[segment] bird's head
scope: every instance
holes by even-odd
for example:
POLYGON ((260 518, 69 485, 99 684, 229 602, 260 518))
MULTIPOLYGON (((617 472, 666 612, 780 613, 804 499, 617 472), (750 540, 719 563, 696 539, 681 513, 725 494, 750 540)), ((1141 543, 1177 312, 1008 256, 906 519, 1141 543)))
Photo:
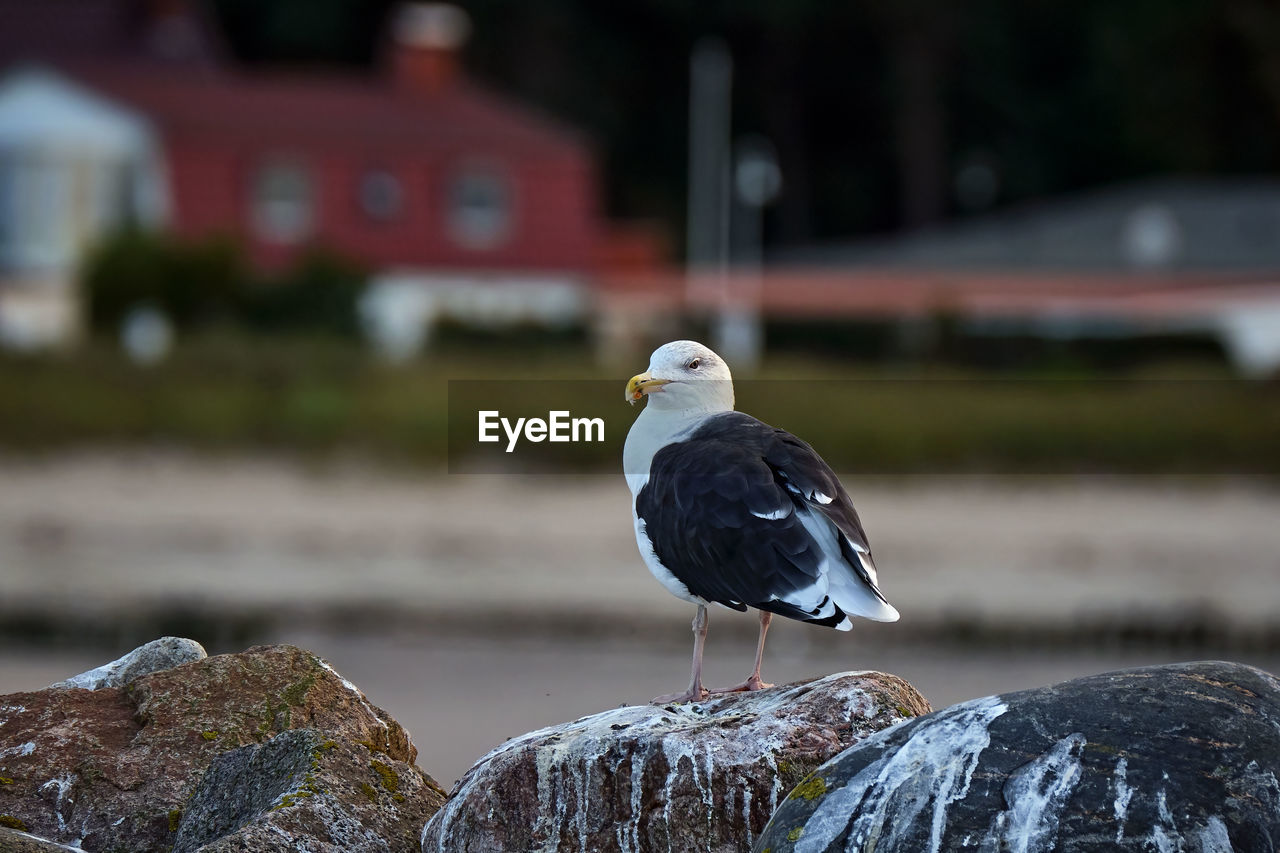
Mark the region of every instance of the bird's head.
POLYGON ((735 407, 731 373, 726 363, 715 352, 695 341, 682 340, 665 344, 652 353, 648 370, 631 378, 626 384, 625 399, 633 404, 645 396, 649 397, 651 406, 664 410, 730 411, 735 407))

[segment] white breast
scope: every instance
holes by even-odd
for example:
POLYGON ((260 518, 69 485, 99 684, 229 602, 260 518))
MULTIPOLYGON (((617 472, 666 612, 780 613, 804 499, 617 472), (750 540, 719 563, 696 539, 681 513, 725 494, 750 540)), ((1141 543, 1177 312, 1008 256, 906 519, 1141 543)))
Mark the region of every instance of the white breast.
POLYGON ((649 480, 652 461, 657 452, 670 443, 685 439, 709 413, 703 412, 692 413, 661 411, 647 405, 629 431, 624 448, 624 469, 628 486, 632 495, 632 512, 637 544, 644 563, 651 573, 672 595, 695 604, 707 604, 705 600, 695 595, 660 562, 646 528, 646 523, 636 512, 637 497, 649 480))
POLYGON ((648 480, 653 458, 662 448, 673 442, 682 440, 695 430, 709 414, 703 411, 685 412, 662 411, 647 405, 628 432, 624 448, 623 468, 634 500, 648 480))

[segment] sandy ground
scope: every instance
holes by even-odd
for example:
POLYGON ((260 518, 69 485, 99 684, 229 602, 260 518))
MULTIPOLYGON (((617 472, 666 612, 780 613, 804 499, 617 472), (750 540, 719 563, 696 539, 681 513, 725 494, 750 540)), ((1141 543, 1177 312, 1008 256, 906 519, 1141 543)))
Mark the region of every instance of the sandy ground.
MULTIPOLYGON (((283 618, 262 639, 298 643, 326 657, 415 734, 424 768, 448 785, 482 752, 529 729, 680 688, 687 678, 689 606, 670 597, 641 567, 631 535, 628 493, 619 477, 411 476, 353 467, 316 470, 273 459, 99 453, 42 460, 0 460, 0 614, 40 611, 126 622, 140 613, 181 605, 218 613, 255 609, 284 613, 369 608, 400 612, 393 629, 283 618), (479 613, 489 633, 456 629, 479 613), (586 634, 535 628, 582 623, 586 634)), ((1238 632, 1274 630, 1280 600, 1280 490, 1249 481, 919 478, 861 482, 846 478, 872 539, 885 591, 905 616, 898 625, 861 624, 849 635, 778 620, 772 633, 765 677, 781 682, 850 669, 892 670, 912 681, 935 705, 1124 666, 1217 655, 1212 648, 1109 648, 1070 640, 1073 626, 1197 611, 1238 632), (958 615, 981 622, 1065 631, 1066 645, 1043 648, 933 646, 903 639, 958 615)), ((0 649, 0 694, 37 687, 104 662, 126 649, 0 649)), ((740 681, 749 666, 754 619, 720 610, 712 615, 707 667, 710 682, 740 681)), ((1280 670, 1280 651, 1234 648, 1222 655, 1280 670)))
MULTIPOLYGON (((629 516, 629 497, 621 477, 471 476, 398 477, 362 469, 312 471, 276 460, 101 454, 34 462, 0 461, 0 604, 122 611, 178 600, 223 607, 329 605, 336 602, 416 608, 423 613, 513 612, 672 615, 688 609, 658 586, 638 561, 629 516)), ((871 538, 885 592, 904 614, 904 627, 963 612, 985 619, 1043 624, 1107 613, 1162 612, 1202 606, 1239 625, 1267 625, 1280 608, 1280 490, 1246 482, 1081 479, 916 479, 848 483, 871 538)))

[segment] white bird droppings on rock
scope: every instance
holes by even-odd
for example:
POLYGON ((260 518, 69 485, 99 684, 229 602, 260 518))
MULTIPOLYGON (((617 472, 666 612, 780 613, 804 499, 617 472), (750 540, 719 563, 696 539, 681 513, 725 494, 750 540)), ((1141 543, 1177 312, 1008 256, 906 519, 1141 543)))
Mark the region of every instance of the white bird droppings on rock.
POLYGON ((1200 845, 1199 850, 1195 853, 1234 853, 1227 827, 1220 817, 1214 816, 1209 818, 1205 826, 1196 834, 1200 845))
POLYGON ((7 747, 0 750, 0 758, 5 758, 13 756, 27 756, 32 754, 35 750, 35 742, 28 741, 15 747, 7 747))
POLYGON ((873 849, 879 853, 920 853, 927 850, 1092 853, 1101 845, 1130 853, 1201 853, 1271 848, 1280 831, 1280 678, 1246 665, 1221 661, 1204 661, 1122 670, 966 703, 902 724, 861 742, 824 765, 779 807, 756 844, 775 853, 845 853, 873 849))
POLYGON ((53 810, 56 818, 59 831, 63 832, 67 831, 66 815, 64 814, 67 796, 75 780, 71 774, 65 775, 45 782, 40 788, 41 793, 50 792, 56 797, 53 810))
POLYGON ((1081 758, 1087 739, 1082 733, 1072 733, 1056 743, 1048 750, 1012 774, 1004 786, 1004 798, 1008 808, 994 817, 992 824, 980 847, 981 853, 1045 853, 1054 850, 1062 806, 1082 777, 1081 758))
MULTIPOLYGON (((865 768, 844 787, 829 792, 808 822, 795 847, 796 853, 823 851, 848 828, 851 846, 860 849, 875 835, 891 847, 896 833, 910 828, 929 804, 930 851, 938 851, 948 806, 966 794, 980 753, 990 742, 989 725, 1008 709, 996 696, 959 704, 932 716, 900 750, 888 753, 865 768)), ((874 737, 882 739, 889 734, 888 730, 874 737)))
POLYGON ((872 733, 924 712, 929 706, 904 680, 878 673, 844 673, 809 682, 682 705, 621 707, 530 733, 506 742, 482 758, 462 779, 444 807, 424 828, 421 848, 429 853, 499 853, 518 850, 735 851, 747 849, 785 794, 822 762, 872 733))
POLYGON ((1117 826, 1115 838, 1117 844, 1122 842, 1124 835, 1129 804, 1133 796, 1133 789, 1128 785, 1127 778, 1128 760, 1122 756, 1117 761, 1112 780, 1115 792, 1115 797, 1113 803, 1113 817, 1117 826))

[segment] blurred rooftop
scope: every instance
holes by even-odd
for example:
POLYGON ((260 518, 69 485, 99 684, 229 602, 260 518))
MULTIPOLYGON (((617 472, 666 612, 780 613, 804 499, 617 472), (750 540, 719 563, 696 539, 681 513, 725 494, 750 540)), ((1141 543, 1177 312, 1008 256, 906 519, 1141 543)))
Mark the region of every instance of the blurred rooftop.
POLYGON ((894 237, 835 242, 776 252, 770 258, 777 263, 846 268, 955 269, 978 271, 1043 271, 1125 273, 1245 273, 1274 276, 1280 272, 1280 178, 1254 177, 1165 177, 1131 182, 1090 191, 1015 205, 998 212, 973 216, 894 237))

